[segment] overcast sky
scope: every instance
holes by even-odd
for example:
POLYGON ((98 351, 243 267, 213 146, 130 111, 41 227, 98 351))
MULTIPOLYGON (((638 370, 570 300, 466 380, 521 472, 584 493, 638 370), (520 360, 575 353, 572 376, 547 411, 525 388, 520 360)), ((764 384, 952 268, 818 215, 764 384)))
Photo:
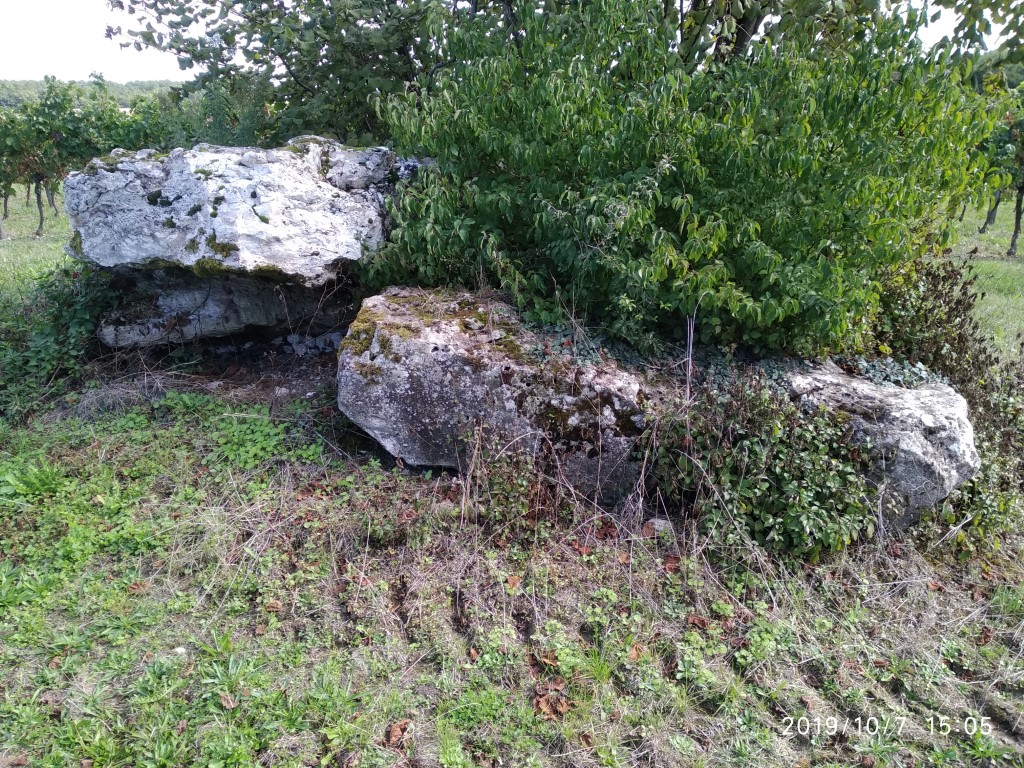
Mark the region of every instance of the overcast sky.
MULTIPOLYGON (((104 36, 107 25, 129 27, 134 18, 124 13, 109 11, 105 0, 0 0, 0 79, 20 80, 41 79, 46 75, 53 75, 63 80, 87 80, 92 72, 102 73, 108 81, 123 82, 134 80, 189 80, 195 71, 180 71, 175 56, 148 50, 137 52, 133 48, 123 49, 104 36)), ((952 30, 952 22, 942 19, 924 32, 924 40, 933 43, 952 30)))
POLYGON ((92 72, 102 73, 108 81, 123 82, 134 80, 189 80, 196 72, 180 70, 174 55, 147 50, 121 49, 118 43, 104 38, 107 25, 129 27, 134 18, 125 13, 110 11, 105 0, 0 0, 0 79, 15 80, 35 80, 51 74, 63 80, 87 80, 92 72))

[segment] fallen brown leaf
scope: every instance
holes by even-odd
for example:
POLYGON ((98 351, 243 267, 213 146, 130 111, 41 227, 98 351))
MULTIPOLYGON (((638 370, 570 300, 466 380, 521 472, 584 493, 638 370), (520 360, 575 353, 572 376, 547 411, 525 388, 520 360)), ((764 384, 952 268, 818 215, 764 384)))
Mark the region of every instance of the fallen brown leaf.
POLYGON ((272 613, 278 613, 282 611, 284 607, 282 601, 275 599, 270 599, 265 605, 265 610, 272 613))
POLYGON ((591 555, 593 551, 592 547, 585 545, 581 544, 578 540, 574 540, 571 545, 574 550, 581 556, 587 556, 591 555))
POLYGON ((673 574, 678 572, 680 568, 681 558, 676 555, 666 555, 664 559, 664 569, 666 573, 673 574))
POLYGON ((980 647, 987 645, 991 642, 993 635, 992 627, 984 626, 977 641, 977 645, 980 647))
POLYGON ((188 721, 183 719, 178 722, 175 728, 176 735, 181 735, 187 730, 188 726, 188 721))
POLYGON ((631 562, 631 555, 627 552, 619 552, 618 556, 618 560, 620 564, 626 565, 631 562))
POLYGON ((387 730, 386 739, 386 745, 392 748, 399 749, 403 747, 407 739, 407 732, 411 723, 411 719, 403 719, 389 726, 387 730))
POLYGON ((229 711, 234 710, 238 705, 237 701, 229 694, 222 691, 219 695, 219 699, 222 706, 229 711))
POLYGON ((522 581, 521 577, 514 575, 508 576, 507 582, 508 591, 513 591, 518 588, 522 581))
POLYGON ((137 581, 128 586, 128 592, 132 594, 141 594, 146 592, 150 589, 151 585, 149 582, 143 581, 137 581))

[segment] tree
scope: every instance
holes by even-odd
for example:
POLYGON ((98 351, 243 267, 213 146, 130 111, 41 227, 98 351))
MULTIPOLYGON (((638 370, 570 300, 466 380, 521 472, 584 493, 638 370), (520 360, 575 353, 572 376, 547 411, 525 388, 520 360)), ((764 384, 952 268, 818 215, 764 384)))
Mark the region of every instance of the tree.
MULTIPOLYGON (((513 0, 177 0, 108 0, 109 6, 132 15, 131 29, 108 28, 108 38, 131 38, 121 46, 152 47, 175 54, 183 69, 200 68, 194 87, 229 81, 242 71, 277 84, 275 103, 282 137, 318 132, 357 144, 384 140, 388 131, 369 104, 373 98, 397 93, 424 74, 437 75, 453 64, 447 40, 451 30, 488 18, 499 20, 492 32, 507 44, 518 44, 526 18, 513 0)), ((837 47, 859 35, 862 20, 880 11, 881 0, 662 0, 659 6, 663 22, 671 27, 672 46, 686 71, 693 72, 712 63, 723 64, 746 57, 757 40, 832 40, 837 47)), ((1024 58, 1024 4, 1014 0, 931 0, 933 7, 955 13, 959 21, 950 45, 957 49, 979 48, 995 23, 1005 25, 1007 51, 1024 58)), ((562 14, 576 0, 544 0, 529 12, 553 16, 562 14)))
POLYGON ((3 196, 6 217, 8 199, 16 182, 34 188, 39 217, 38 237, 42 235, 45 222, 43 198, 44 191, 53 211, 58 212, 53 196, 54 187, 71 169, 83 167, 91 158, 109 153, 112 148, 150 146, 162 144, 163 122, 152 119, 153 113, 142 109, 125 114, 118 107, 101 78, 96 77, 86 92, 74 84, 62 83, 53 78, 46 78, 44 91, 38 100, 23 103, 15 109, 0 109, 0 192, 3 196))
MULTIPOLYGON (((132 13, 140 28, 126 32, 134 41, 122 45, 148 46, 174 53, 183 69, 200 68, 196 86, 229 80, 244 72, 274 82, 281 132, 287 136, 308 132, 330 135, 355 144, 382 140, 382 125, 370 105, 369 96, 397 92, 417 73, 417 55, 425 41, 423 33, 424 10, 418 0, 323 0, 212 2, 205 0, 109 0, 111 7, 132 13)), ((107 30, 111 38, 123 34, 119 28, 107 30)))
POLYGON ((866 336, 878 302, 878 277, 893 265, 947 241, 949 217, 984 188, 986 161, 978 146, 993 126, 984 99, 972 90, 963 60, 946 49, 925 52, 916 37, 916 20, 870 15, 841 47, 827 36, 752 43, 747 54, 722 65, 712 61, 692 71, 660 3, 593 0, 555 12, 527 2, 515 5, 522 29, 511 46, 503 38, 503 18, 446 27, 445 54, 460 63, 383 108, 400 150, 437 158, 437 165, 399 199, 392 246, 372 264, 372 278, 381 282, 492 284, 507 288, 538 320, 555 320, 568 310, 637 343, 656 333, 680 334, 695 312, 703 339, 806 352, 856 345, 866 336))

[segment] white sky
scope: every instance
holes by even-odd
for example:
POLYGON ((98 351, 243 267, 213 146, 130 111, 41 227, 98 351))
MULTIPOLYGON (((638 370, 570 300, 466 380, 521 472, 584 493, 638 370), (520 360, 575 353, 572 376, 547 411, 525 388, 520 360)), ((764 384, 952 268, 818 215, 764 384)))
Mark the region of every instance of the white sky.
MULTIPOLYGON (((134 17, 109 10, 105 0, 0 0, 0 79, 35 80, 51 74, 63 80, 87 80, 92 72, 102 73, 108 81, 123 82, 134 80, 190 80, 196 70, 181 71, 174 56, 150 50, 138 52, 131 48, 121 49, 117 42, 105 39, 106 25, 131 27, 134 17)), ((923 32, 924 42, 933 43, 953 30, 952 20, 944 18, 923 32)), ((989 40, 990 48, 997 41, 989 40)))
POLYGON ((62 80, 87 80, 92 72, 99 72, 110 82, 124 82, 134 80, 190 80, 196 70, 180 70, 175 56, 150 50, 139 52, 133 48, 121 49, 117 42, 104 38, 107 25, 130 28, 135 18, 125 13, 109 10, 105 0, 0 0, 0 79, 15 80, 37 80, 51 74, 62 80))

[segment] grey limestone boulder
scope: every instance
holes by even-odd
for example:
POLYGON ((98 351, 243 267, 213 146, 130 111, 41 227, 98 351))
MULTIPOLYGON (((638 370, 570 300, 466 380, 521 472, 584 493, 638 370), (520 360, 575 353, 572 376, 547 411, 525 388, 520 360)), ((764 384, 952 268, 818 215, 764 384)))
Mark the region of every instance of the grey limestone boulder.
POLYGON ((113 348, 141 348, 189 342, 204 338, 221 337, 249 331, 300 330, 304 333, 322 333, 342 325, 351 315, 351 303, 347 295, 335 296, 330 289, 317 290, 284 283, 278 284, 246 274, 227 274, 208 279, 180 270, 150 270, 114 270, 114 284, 123 297, 120 309, 106 313, 98 325, 97 334, 101 342, 113 348))
POLYGON ((467 294, 396 288, 365 300, 341 346, 338 375, 338 405, 344 414, 383 445, 387 451, 413 466, 464 467, 470 434, 484 434, 493 449, 509 448, 532 454, 583 494, 610 500, 630 492, 640 479, 639 465, 630 456, 645 427, 643 385, 639 377, 606 358, 583 363, 564 354, 548 340, 522 326, 514 309, 499 301, 467 294))
POLYGON ((75 255, 105 267, 159 268, 175 266, 207 274, 225 272, 269 276, 315 287, 337 279, 346 265, 380 246, 385 237, 384 199, 393 178, 398 178, 395 155, 385 148, 353 150, 326 139, 304 136, 279 149, 234 148, 203 145, 161 156, 147 149, 133 154, 115 151, 110 157, 94 160, 83 172, 70 174, 65 183, 65 205, 75 232, 71 248, 75 255))
POLYGON ((872 464, 872 477, 892 510, 886 518, 892 529, 901 530, 916 521, 924 510, 937 504, 980 470, 981 461, 976 449, 967 401, 949 386, 938 383, 926 384, 913 389, 879 384, 844 373, 833 365, 807 371, 792 372, 786 377, 791 393, 805 409, 821 408, 849 415, 855 442, 869 447, 872 464))

